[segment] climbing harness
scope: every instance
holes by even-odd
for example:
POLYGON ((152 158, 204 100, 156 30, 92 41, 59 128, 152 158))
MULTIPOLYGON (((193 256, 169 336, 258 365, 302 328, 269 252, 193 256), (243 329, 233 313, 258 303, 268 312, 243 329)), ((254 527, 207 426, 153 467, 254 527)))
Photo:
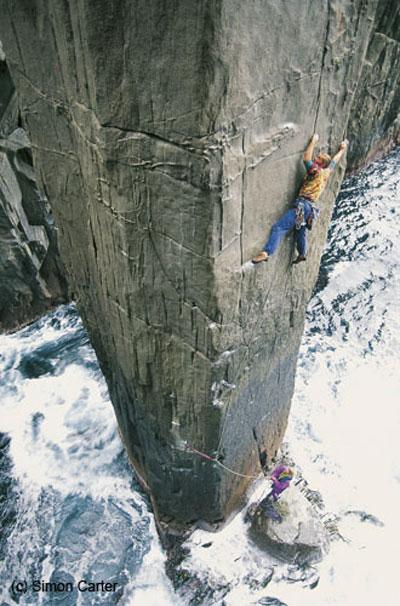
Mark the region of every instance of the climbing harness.
POLYGON ((295 228, 296 230, 300 230, 303 225, 305 225, 305 210, 304 203, 302 202, 297 202, 295 206, 295 228))
POLYGON ((294 205, 295 211, 295 229, 298 230, 305 226, 310 230, 312 229, 313 222, 317 220, 317 219, 321 210, 312 205, 310 200, 306 200, 310 203, 310 213, 305 221, 305 207, 304 203, 297 198, 294 205))

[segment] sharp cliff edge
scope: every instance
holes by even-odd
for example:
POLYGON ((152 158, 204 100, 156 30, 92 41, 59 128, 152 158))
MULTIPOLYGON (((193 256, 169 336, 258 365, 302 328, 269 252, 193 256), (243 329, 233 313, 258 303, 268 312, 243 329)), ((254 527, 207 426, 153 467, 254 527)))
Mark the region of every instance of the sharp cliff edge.
POLYGON ((250 479, 230 473, 180 446, 185 442, 189 447, 219 458, 224 465, 245 476, 259 473, 259 451, 274 455, 282 439, 287 423, 306 306, 315 283, 332 208, 345 168, 340 166, 321 202, 322 214, 310 237, 308 262, 292 268, 293 243, 288 238, 268 264, 252 269, 247 262, 261 247, 273 222, 287 209, 303 178, 302 152, 312 132, 319 132, 322 151, 334 151, 346 134, 351 141, 347 159, 352 169, 396 143, 399 136, 399 7, 397 1, 351 0, 283 0, 185 0, 168 3, 160 0, 79 0, 44 2, 37 0, 0 0, 0 35, 18 94, 20 111, 33 145, 34 166, 50 201, 59 231, 61 252, 81 312, 108 383, 121 433, 131 460, 150 488, 160 519, 188 524, 200 519, 213 522, 225 519, 241 498, 250 479))

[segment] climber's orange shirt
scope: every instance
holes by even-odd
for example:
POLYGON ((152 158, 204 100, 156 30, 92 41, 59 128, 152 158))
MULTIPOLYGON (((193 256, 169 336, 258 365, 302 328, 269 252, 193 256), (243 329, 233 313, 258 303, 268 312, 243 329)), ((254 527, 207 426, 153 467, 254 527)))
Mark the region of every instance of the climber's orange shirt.
POLYGON ((299 192, 299 197, 304 197, 309 199, 314 202, 316 202, 324 190, 336 164, 333 160, 328 167, 324 169, 316 170, 314 164, 310 162, 306 162, 307 173, 299 192))

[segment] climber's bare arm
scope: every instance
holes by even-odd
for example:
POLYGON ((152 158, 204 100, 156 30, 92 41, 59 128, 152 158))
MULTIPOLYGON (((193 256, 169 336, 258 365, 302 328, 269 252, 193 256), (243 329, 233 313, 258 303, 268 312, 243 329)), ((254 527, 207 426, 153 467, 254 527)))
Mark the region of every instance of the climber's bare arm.
POLYGON ((315 145, 319 139, 319 135, 318 134, 314 134, 310 140, 307 147, 304 152, 303 157, 303 161, 306 162, 312 162, 314 149, 315 145))
POLYGON ((333 169, 337 164, 338 164, 345 152, 348 146, 348 140, 346 139, 340 144, 338 152, 335 155, 332 159, 331 163, 333 169))

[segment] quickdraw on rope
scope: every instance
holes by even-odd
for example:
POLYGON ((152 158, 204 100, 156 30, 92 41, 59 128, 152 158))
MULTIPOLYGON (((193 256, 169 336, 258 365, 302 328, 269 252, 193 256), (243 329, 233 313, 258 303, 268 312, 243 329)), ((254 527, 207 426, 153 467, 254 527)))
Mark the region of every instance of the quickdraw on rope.
POLYGON ((217 464, 225 470, 234 475, 245 478, 252 479, 257 479, 259 475, 249 475, 240 473, 233 470, 224 465, 224 464, 215 457, 212 457, 188 445, 186 442, 182 441, 181 444, 182 449, 186 451, 197 455, 204 459, 217 464))

